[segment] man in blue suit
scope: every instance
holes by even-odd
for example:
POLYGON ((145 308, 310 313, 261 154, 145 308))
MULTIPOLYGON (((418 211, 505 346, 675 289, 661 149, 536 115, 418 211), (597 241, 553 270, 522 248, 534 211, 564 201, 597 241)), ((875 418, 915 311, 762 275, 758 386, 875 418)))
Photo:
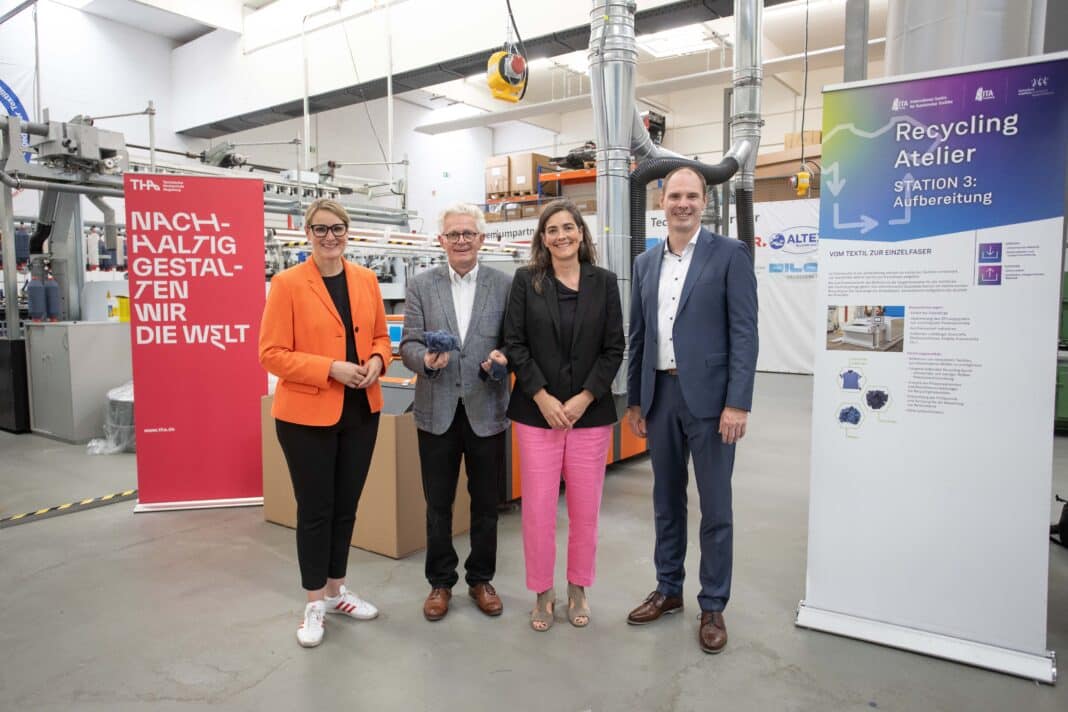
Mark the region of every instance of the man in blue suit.
POLYGON ((723 613, 729 598, 732 567, 732 526, 731 481, 736 442, 744 436, 752 398, 757 351, 757 288, 752 258, 745 243, 711 233, 699 225, 707 198, 704 178, 690 168, 678 168, 665 178, 661 203, 668 225, 668 240, 640 255, 634 263, 628 374, 628 421, 636 436, 647 437, 654 473, 653 493, 656 534, 654 561, 659 585, 628 617, 629 624, 644 625, 683 608, 684 563, 687 544, 687 503, 688 461, 692 454, 701 512, 700 609, 699 644, 705 653, 719 653, 728 642, 723 613))

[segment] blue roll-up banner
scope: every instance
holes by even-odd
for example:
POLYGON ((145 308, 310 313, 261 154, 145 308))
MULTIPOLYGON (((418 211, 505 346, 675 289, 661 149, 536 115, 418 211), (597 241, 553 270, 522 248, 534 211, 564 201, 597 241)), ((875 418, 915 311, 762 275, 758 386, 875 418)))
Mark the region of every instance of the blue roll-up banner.
POLYGON ((818 283, 820 326, 816 334, 807 587, 797 624, 1050 682, 1055 678, 1054 656, 1046 647, 1053 428, 1068 151, 1068 53, 941 72, 830 87, 825 90, 818 283))
MULTIPOLYGON (((30 119, 27 110, 18 95, 12 87, 0 78, 0 106, 8 116, 15 116, 27 123, 30 119)), ((23 132, 22 137, 22 145, 27 148, 29 147, 29 135, 23 132)), ((30 154, 26 153, 26 161, 30 160, 30 154)))

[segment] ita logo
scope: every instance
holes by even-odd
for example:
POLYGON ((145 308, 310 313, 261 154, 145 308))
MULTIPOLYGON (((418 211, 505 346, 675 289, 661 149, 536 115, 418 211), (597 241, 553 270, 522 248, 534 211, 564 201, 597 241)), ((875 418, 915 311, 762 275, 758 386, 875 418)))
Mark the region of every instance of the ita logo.
POLYGON ((975 96, 975 101, 979 102, 991 100, 996 99, 993 90, 989 89, 985 89, 981 86, 977 88, 975 96))

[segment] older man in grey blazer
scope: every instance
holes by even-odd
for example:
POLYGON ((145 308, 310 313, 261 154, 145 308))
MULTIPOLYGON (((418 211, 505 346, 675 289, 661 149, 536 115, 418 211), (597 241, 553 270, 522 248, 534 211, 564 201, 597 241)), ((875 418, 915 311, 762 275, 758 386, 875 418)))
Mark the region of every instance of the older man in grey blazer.
POLYGON ((405 365, 417 374, 414 413, 417 427, 423 485, 427 506, 427 544, 425 573, 432 589, 424 604, 424 616, 431 621, 441 620, 448 611, 452 588, 458 580, 458 557, 452 542, 452 513, 461 459, 465 461, 471 505, 470 554, 465 563, 469 594, 484 614, 497 617, 503 606, 491 583, 496 563, 498 485, 504 474, 506 416, 509 393, 505 356, 500 352, 502 320, 512 280, 507 274, 478 263, 478 252, 484 239, 485 225, 483 213, 473 205, 457 204, 445 209, 439 219, 439 240, 449 262, 418 275, 409 282, 400 352, 405 365), (458 337, 460 350, 436 353, 427 349, 426 332, 446 331, 458 337))

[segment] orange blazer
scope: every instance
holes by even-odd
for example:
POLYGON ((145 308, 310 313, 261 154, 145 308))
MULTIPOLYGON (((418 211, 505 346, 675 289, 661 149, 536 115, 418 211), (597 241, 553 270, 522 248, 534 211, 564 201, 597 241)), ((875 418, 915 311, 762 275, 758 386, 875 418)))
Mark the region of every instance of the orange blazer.
MULTIPOLYGON (((273 403, 272 416, 285 421, 312 426, 334 425, 341 417, 345 386, 329 377, 331 362, 346 360, 345 332, 342 320, 313 260, 309 259, 272 277, 262 319, 259 342, 259 359, 264 368, 280 378, 273 403)), ((381 356, 384 373, 391 360, 391 348, 383 303, 376 275, 371 270, 343 260, 354 328, 358 356, 364 362, 374 354, 381 356)), ((366 390, 371 412, 380 412, 383 402, 380 382, 376 382, 366 390)))

